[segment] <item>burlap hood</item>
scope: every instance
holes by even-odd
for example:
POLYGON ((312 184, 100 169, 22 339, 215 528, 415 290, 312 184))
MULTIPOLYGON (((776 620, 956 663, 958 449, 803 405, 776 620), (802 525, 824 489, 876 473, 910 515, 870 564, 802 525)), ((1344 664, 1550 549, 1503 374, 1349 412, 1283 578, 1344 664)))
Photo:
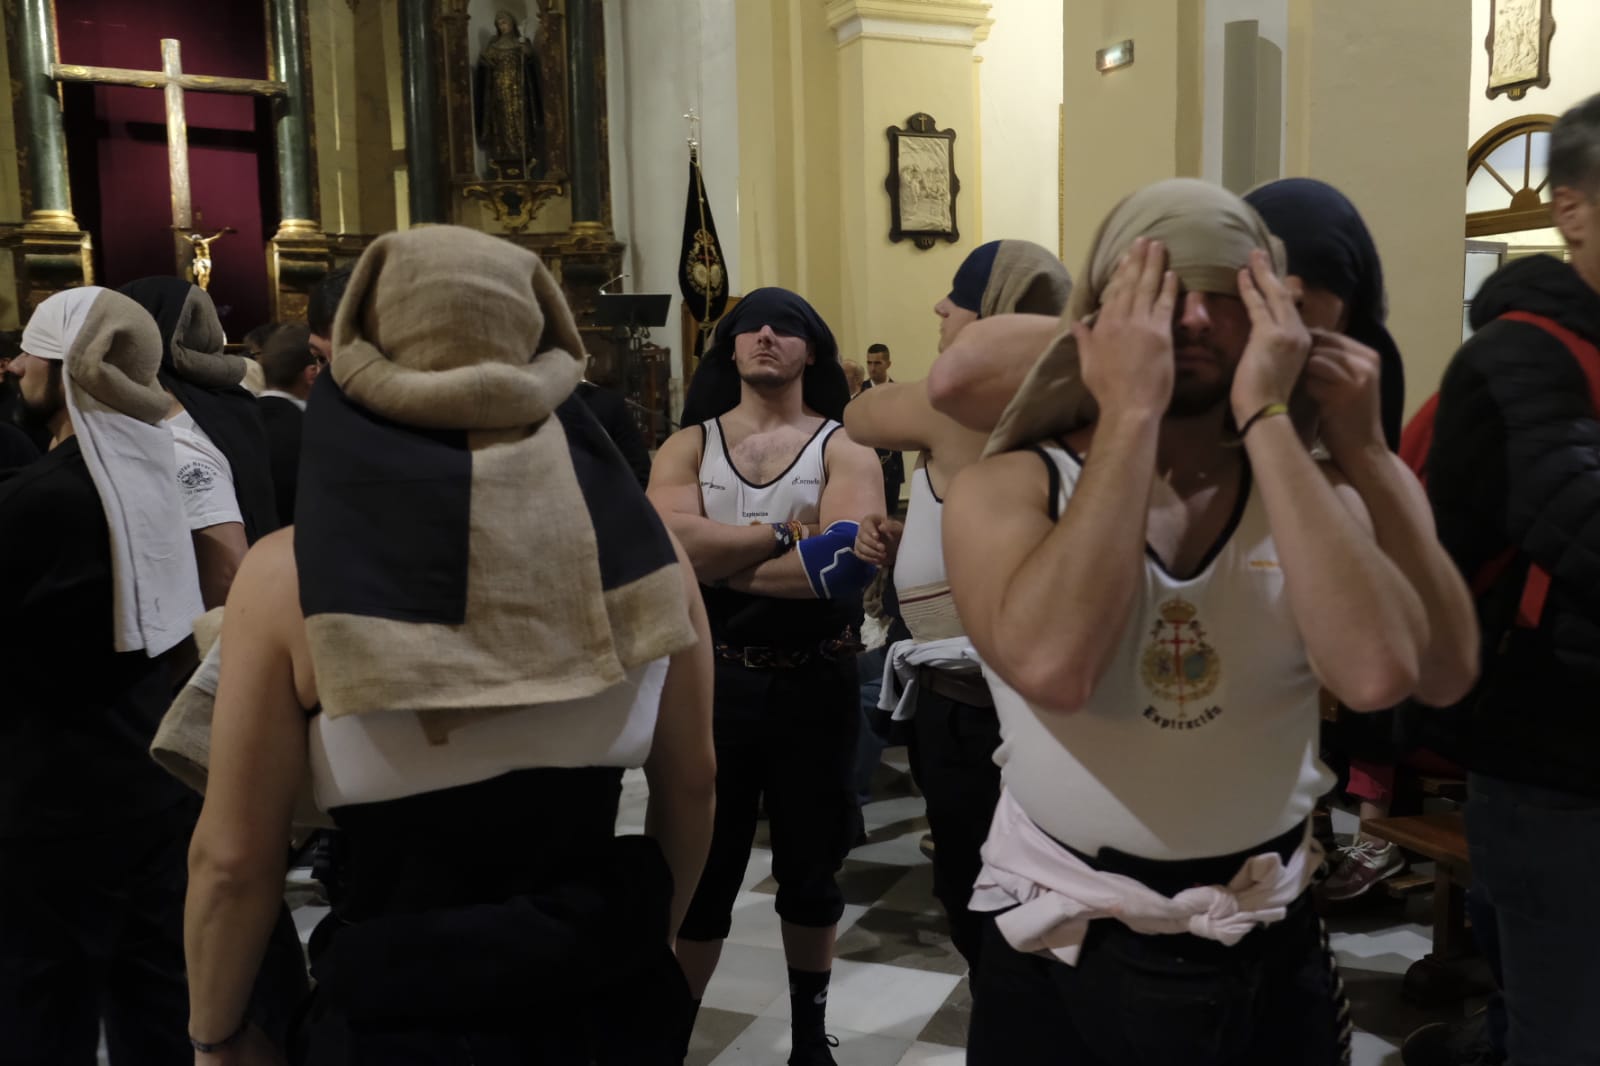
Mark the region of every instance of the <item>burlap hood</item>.
POLYGON ((1071 326, 1092 316, 1121 256, 1139 236, 1161 240, 1167 247, 1170 266, 1187 290, 1237 295, 1237 271, 1246 266, 1254 248, 1270 250, 1276 272, 1284 273, 1283 249, 1254 210, 1236 195, 1218 186, 1194 179, 1178 178, 1149 185, 1123 200, 1102 223, 1061 320, 1057 334, 1039 358, 998 423, 984 451, 990 455, 1068 433, 1092 422, 1098 414, 1094 399, 1084 385, 1071 326))
POLYGON ((209 295, 197 286, 175 277, 147 277, 125 285, 119 291, 141 305, 156 322, 163 346, 161 369, 185 381, 207 389, 219 389, 240 384, 246 374, 246 360, 224 352, 226 337, 214 304, 209 295))
POLYGON ((304 421, 304 463, 298 489, 295 545, 301 592, 323 711, 330 716, 401 710, 422 713, 431 735, 445 736, 453 719, 588 697, 621 682, 633 668, 689 646, 695 639, 671 539, 631 472, 575 391, 586 358, 573 317, 552 275, 534 253, 476 231, 440 226, 384 235, 369 248, 356 267, 334 323, 331 372, 317 378, 304 421))
POLYGON ((995 255, 988 282, 984 290, 979 313, 984 318, 1003 313, 1044 314, 1060 314, 1071 294, 1072 282, 1068 271, 1058 258, 1042 246, 1027 240, 1002 240, 995 255))

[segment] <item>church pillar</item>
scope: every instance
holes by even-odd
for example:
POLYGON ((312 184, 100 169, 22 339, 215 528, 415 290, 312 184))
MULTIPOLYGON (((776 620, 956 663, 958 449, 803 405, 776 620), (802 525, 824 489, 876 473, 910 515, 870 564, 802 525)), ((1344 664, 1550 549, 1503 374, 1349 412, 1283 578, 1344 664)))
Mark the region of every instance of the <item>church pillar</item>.
POLYGON ((603 218, 601 139, 602 133, 601 106, 604 90, 604 30, 599 0, 567 0, 567 21, 569 40, 568 74, 571 121, 570 146, 570 182, 573 229, 607 230, 610 220, 603 218))
POLYGON ((32 206, 27 223, 34 227, 76 231, 78 227, 71 210, 65 144, 58 87, 51 75, 51 66, 58 61, 53 0, 18 0, 16 34, 17 76, 27 116, 28 132, 26 147, 31 182, 32 206))
MULTIPOLYGON (((836 44, 836 106, 831 114, 806 117, 837 128, 835 159, 811 157, 808 164, 824 173, 832 166, 838 171, 837 249, 840 311, 832 321, 845 357, 861 360, 867 344, 881 342, 890 346, 895 376, 903 380, 924 377, 936 353, 936 320, 931 307, 948 291, 954 271, 978 241, 977 191, 980 159, 974 45, 989 24, 989 4, 975 0, 831 0, 824 12, 836 44), (903 127, 916 112, 931 115, 938 130, 954 130, 954 176, 960 184, 953 206, 959 241, 936 240, 931 248, 919 248, 909 239, 891 242, 891 203, 884 184, 890 163, 888 127, 903 127)), ((806 87, 817 75, 814 69, 795 70, 795 88, 806 87)))
POLYGON ((438 163, 440 137, 436 109, 439 93, 436 64, 438 52, 434 20, 436 0, 400 0, 404 115, 408 177, 409 216, 411 224, 447 222, 438 163))
POLYGON ((1309 0, 1289 0, 1286 173, 1325 179, 1349 196, 1367 221, 1382 257, 1390 307, 1390 327, 1406 362, 1408 413, 1436 389, 1444 367, 1459 344, 1464 265, 1464 147, 1468 142, 1470 64, 1476 43, 1471 40, 1471 13, 1455 0, 1344 0, 1336 5, 1309 0))
POLYGON ((50 72, 58 57, 52 0, 17 0, 13 26, 15 50, 14 84, 20 86, 20 102, 27 129, 27 139, 18 149, 28 162, 30 211, 20 233, 18 292, 25 311, 29 311, 47 296, 68 287, 93 282, 89 235, 80 231, 71 209, 64 133, 58 87, 50 72))
POLYGON ((280 236, 320 231, 313 207, 310 156, 310 129, 308 104, 309 82, 303 45, 305 29, 298 0, 272 0, 269 31, 273 78, 288 85, 287 99, 277 105, 281 110, 274 125, 279 176, 280 236))
POLYGON ((1065 5, 1063 18, 1062 203, 1062 245, 1067 266, 1075 271, 1081 267, 1099 223, 1122 198, 1148 183, 1177 176, 1200 177, 1203 136, 1203 6, 1190 0, 1143 0, 1135 5, 1117 0, 1073 0, 1065 5), (1134 63, 1102 74, 1096 67, 1096 51, 1130 38, 1134 43, 1134 63))

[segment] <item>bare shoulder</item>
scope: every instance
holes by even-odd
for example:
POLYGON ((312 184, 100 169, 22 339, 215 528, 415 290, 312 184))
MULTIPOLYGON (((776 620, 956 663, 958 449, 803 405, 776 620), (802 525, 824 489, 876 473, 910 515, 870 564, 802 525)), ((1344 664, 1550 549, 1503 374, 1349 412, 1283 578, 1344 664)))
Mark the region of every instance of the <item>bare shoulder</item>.
POLYGON ((982 459, 961 469, 952 481, 946 499, 947 507, 988 509, 998 506, 1037 506, 1042 511, 1048 511, 1050 483, 1049 470, 1039 454, 1029 448, 1002 453, 982 459))
POLYGON ((872 448, 854 441, 844 427, 841 425, 829 433, 824 452, 824 459, 830 472, 834 470, 837 463, 840 469, 850 470, 869 467, 874 471, 880 470, 877 454, 872 448))
POLYGON ((704 439, 704 429, 696 425, 683 428, 669 436, 658 449, 652 469, 671 473, 675 479, 681 478, 683 470, 692 470, 699 466, 704 439))
POLYGON ((255 609, 288 607, 299 615, 298 572, 294 552, 294 526, 288 526, 262 537, 245 555, 230 592, 228 606, 231 612, 236 605, 255 609))

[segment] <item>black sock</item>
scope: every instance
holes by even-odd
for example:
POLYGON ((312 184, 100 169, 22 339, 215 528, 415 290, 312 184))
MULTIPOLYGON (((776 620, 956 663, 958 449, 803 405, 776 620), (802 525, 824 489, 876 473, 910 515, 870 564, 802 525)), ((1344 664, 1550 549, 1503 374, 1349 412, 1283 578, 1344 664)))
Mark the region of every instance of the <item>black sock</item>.
POLYGON ((791 1005, 791 1023, 793 1040, 796 1046, 809 1041, 823 1040, 825 1036, 825 1012, 831 971, 815 972, 797 970, 791 967, 788 971, 791 1005))

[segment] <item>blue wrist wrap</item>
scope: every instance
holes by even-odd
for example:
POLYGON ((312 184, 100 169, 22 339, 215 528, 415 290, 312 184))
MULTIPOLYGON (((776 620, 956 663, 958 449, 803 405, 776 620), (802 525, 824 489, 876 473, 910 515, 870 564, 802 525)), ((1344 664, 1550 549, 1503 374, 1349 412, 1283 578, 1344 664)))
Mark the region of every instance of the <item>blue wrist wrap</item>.
POLYGON ((855 556, 853 549, 858 533, 858 523, 851 521, 836 521, 821 534, 799 541, 798 548, 802 563, 814 593, 820 599, 832 599, 860 595, 876 575, 877 568, 855 556))

